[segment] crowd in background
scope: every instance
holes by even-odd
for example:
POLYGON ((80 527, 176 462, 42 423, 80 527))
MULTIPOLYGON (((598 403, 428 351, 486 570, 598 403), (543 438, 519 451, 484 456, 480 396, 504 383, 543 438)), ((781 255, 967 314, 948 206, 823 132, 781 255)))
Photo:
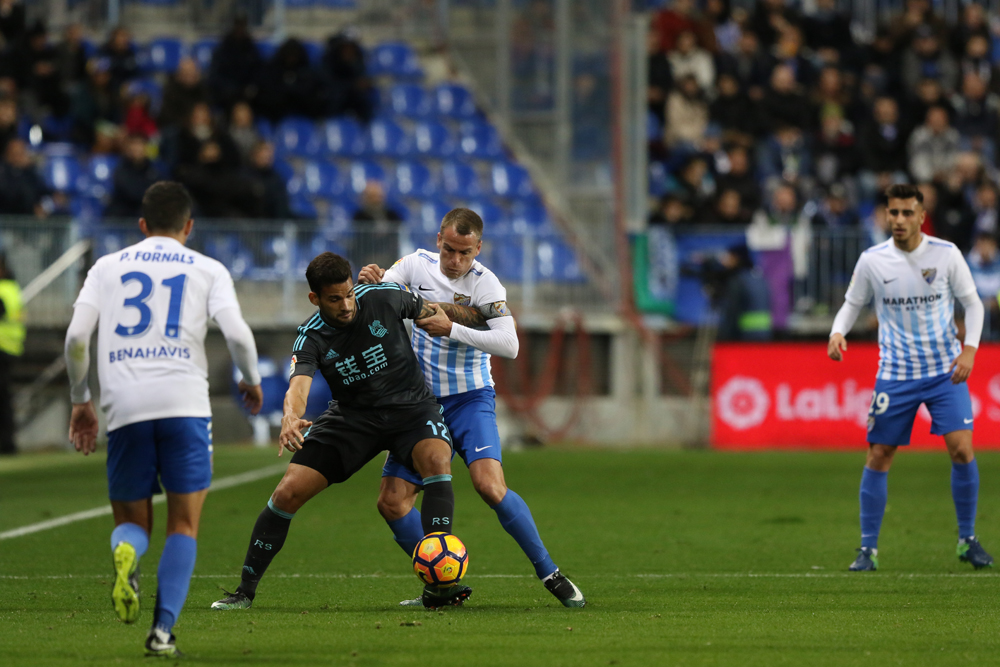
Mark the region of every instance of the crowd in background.
POLYGON ((329 37, 316 63, 300 40, 290 38, 280 44, 269 59, 263 58, 244 20, 237 20, 213 51, 210 70, 203 72, 194 58, 182 57, 176 70, 151 87, 149 75, 142 70, 137 49, 126 28, 114 28, 101 46, 90 45, 79 26, 71 25, 57 38, 48 34, 45 23, 26 23, 23 5, 12 0, 0 0, 0 213, 42 216, 70 210, 66 196, 51 190, 40 175, 32 144, 67 140, 85 154, 119 156, 105 216, 135 216, 143 193, 155 181, 170 177, 185 184, 195 198, 198 214, 206 217, 291 218, 285 178, 275 170, 274 147, 258 133, 258 118, 273 122, 292 115, 313 119, 349 114, 364 122, 371 120, 377 96, 365 69, 364 50, 350 31, 329 37), (41 136, 25 137, 25 126, 41 136))
POLYGON ((749 11, 730 7, 728 0, 674 0, 653 15, 648 40, 648 114, 651 187, 657 198, 649 223, 663 225, 702 223, 750 225, 746 240, 772 288, 774 328, 783 329, 792 308, 789 285, 809 272, 810 238, 818 228, 863 230, 872 244, 890 237, 879 195, 890 183, 907 181, 920 184, 928 216, 923 231, 954 242, 968 257, 984 298, 996 318, 1000 271, 997 244, 999 206, 997 143, 1000 139, 1000 73, 994 53, 1000 25, 979 3, 966 3, 956 24, 947 24, 928 0, 909 0, 869 37, 864 39, 835 0, 814 0, 807 11, 787 0, 758 0, 749 11))

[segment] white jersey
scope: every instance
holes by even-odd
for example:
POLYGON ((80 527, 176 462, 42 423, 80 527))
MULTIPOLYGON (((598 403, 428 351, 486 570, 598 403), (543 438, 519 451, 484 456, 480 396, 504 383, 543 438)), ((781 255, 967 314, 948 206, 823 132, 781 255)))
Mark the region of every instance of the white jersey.
POLYGON ((949 372, 951 362, 963 351, 954 322, 954 299, 976 294, 976 289, 970 270, 958 248, 950 242, 925 235, 914 252, 900 251, 891 239, 866 250, 859 259, 845 298, 850 304, 860 308, 874 298, 879 327, 880 362, 877 378, 885 380, 912 380, 932 377, 949 372))
POLYGON ((239 308, 231 275, 221 263, 190 249, 168 237, 152 236, 139 243, 99 259, 90 270, 75 305, 86 304, 98 310, 98 371, 101 388, 101 405, 107 415, 109 431, 137 422, 174 417, 211 417, 204 341, 209 319, 229 308, 239 308))
MULTIPOLYGON (((456 279, 450 279, 441 272, 439 264, 439 253, 421 249, 397 261, 384 275, 383 281, 405 284, 416 294, 431 302, 442 302, 475 307, 506 301, 506 291, 494 273, 475 260, 466 275, 456 279)), ((493 386, 490 363, 490 354, 447 337, 433 337, 414 326, 411 341, 429 389, 438 397, 454 395, 481 388, 493 386)))

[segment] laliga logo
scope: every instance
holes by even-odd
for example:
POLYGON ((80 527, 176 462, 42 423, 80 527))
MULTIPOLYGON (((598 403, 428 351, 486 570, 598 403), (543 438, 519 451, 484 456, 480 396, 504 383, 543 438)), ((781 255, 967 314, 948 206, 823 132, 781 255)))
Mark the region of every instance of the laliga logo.
POLYGON ((715 398, 719 416, 726 424, 737 430, 745 430, 760 425, 766 418, 770 405, 770 398, 767 390, 758 379, 742 376, 734 376, 722 387, 715 398))

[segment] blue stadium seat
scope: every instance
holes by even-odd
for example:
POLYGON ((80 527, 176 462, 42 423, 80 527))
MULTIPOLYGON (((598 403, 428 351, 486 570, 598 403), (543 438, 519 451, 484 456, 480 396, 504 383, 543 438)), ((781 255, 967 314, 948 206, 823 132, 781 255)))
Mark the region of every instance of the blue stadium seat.
POLYGON ((653 196, 660 197, 664 195, 668 191, 670 184, 669 180, 670 178, 665 166, 661 161, 655 160, 650 160, 648 167, 648 193, 653 196))
MULTIPOLYGON (((280 415, 283 411, 283 400, 289 384, 286 371, 290 366, 290 357, 285 363, 279 363, 267 356, 260 356, 257 365, 261 380, 261 387, 265 398, 259 415, 266 417, 273 415, 280 415)), ((238 391, 238 383, 241 378, 238 368, 234 364, 232 370, 232 377, 231 390, 234 399, 242 411, 243 403, 238 391)))
POLYGON ((47 186, 53 190, 60 192, 76 192, 81 189, 82 179, 82 171, 79 163, 76 158, 71 155, 46 155, 42 165, 42 175, 47 186))
POLYGON ((366 153, 373 156, 399 158, 408 156, 412 149, 412 139, 400 125, 391 120, 379 119, 371 122, 368 127, 365 135, 366 139, 366 153))
POLYGON ((425 157, 446 159, 452 157, 456 151, 456 142, 452 133, 444 124, 436 121, 424 121, 415 125, 413 134, 414 138, 414 150, 416 154, 425 157))
POLYGON ((254 269, 254 260, 253 253, 240 242, 239 234, 234 232, 208 232, 203 234, 202 239, 205 254, 219 261, 228 268, 234 279, 240 279, 247 276, 254 269))
POLYGON ((285 160, 280 158, 275 158, 273 165, 273 170, 287 182, 296 175, 293 166, 285 160))
POLYGON ((80 43, 83 54, 86 60, 90 60, 96 53, 98 49, 97 45, 91 40, 86 38, 82 38, 80 43))
POLYGON ((487 200, 480 199, 465 202, 465 206, 478 214, 483 220, 485 225, 489 227, 500 224, 506 224, 508 216, 506 212, 499 206, 494 203, 487 200))
POLYGON ((85 192, 89 197, 100 198, 110 193, 112 186, 112 178, 119 159, 116 155, 93 155, 87 164, 85 175, 85 192))
POLYGON ((493 192, 498 196, 508 199, 518 199, 531 197, 535 193, 529 172, 526 168, 519 164, 507 162, 495 162, 491 170, 491 183, 493 192))
POLYGON ((390 76, 400 80, 416 81, 422 79, 423 73, 416 54, 410 45, 405 43, 388 42, 377 45, 371 49, 366 62, 369 76, 390 76))
POLYGON ((392 177, 390 181, 390 192, 395 195, 423 199, 433 197, 437 192, 437 184, 430 169, 420 162, 406 161, 399 161, 392 170, 392 177))
POLYGON ((298 117, 288 117, 279 123, 275 131, 273 139, 277 153, 282 156, 287 155, 302 157, 314 157, 320 153, 320 137, 314 124, 309 119, 298 117))
POLYGON ((558 234, 553 233, 539 238, 536 247, 536 275, 539 280, 568 283, 578 283, 585 282, 586 278, 580 266, 575 252, 558 234))
POLYGON ((50 115, 43 117, 41 125, 44 142, 66 142, 71 141, 74 127, 74 118, 68 114, 66 116, 60 117, 50 115))
POLYGON ((298 218, 307 219, 315 219, 318 215, 316 206, 305 192, 300 191, 289 195, 289 207, 293 215, 298 218))
POLYGON ((369 180, 378 181, 385 184, 386 177, 384 169, 376 162, 365 160, 358 160, 351 164, 349 170, 346 187, 347 191, 359 196, 369 180))
POLYGON ((100 257, 120 250, 142 240, 142 234, 137 229, 128 231, 121 229, 99 227, 94 230, 93 239, 95 252, 95 256, 100 257))
POLYGON ((218 40, 214 38, 205 38, 195 42, 189 47, 188 54, 196 61, 203 72, 208 72, 211 66, 214 51, 218 45, 218 40))
POLYGON ((436 87, 432 93, 434 102, 434 110, 438 115, 450 118, 463 119, 470 119, 476 116, 477 110, 471 93, 463 85, 445 83, 436 87))
POLYGON ((180 39, 168 37, 162 37, 150 41, 139 53, 139 62, 144 71, 158 73, 171 73, 175 72, 184 53, 184 47, 180 39))
POLYGON ((323 138, 323 147, 326 153, 336 156, 347 157, 357 157, 364 153, 364 139, 363 131, 359 123, 352 118, 338 118, 327 121, 322 128, 323 138))
POLYGON ((307 41, 303 41, 302 43, 308 55, 309 61, 312 66, 315 67, 319 66, 321 62, 323 53, 323 46, 315 42, 307 41))
POLYGON ((507 233, 503 230, 495 230, 488 228, 487 235, 483 245, 489 242, 490 247, 488 267, 502 280, 521 281, 524 276, 524 265, 523 236, 507 233))
POLYGON ((465 199, 479 197, 484 193, 478 176, 473 168, 469 164, 453 161, 447 161, 442 165, 441 172, 443 190, 448 195, 465 199))
POLYGON ((331 199, 341 196, 344 191, 344 184, 339 171, 334 164, 324 161, 311 161, 305 165, 301 178, 303 189, 309 196, 331 199))
POLYGON ((440 229, 441 221, 446 214, 454 208, 449 202, 438 199, 434 199, 423 202, 420 206, 418 215, 413 221, 413 227, 415 231, 426 233, 435 233, 440 229))
POLYGON ((392 86, 388 92, 388 105, 394 115, 418 119, 427 117, 431 112, 431 98, 422 86, 410 83, 403 83, 392 86))
POLYGON ((313 7, 317 4, 317 0, 284 0, 286 8, 293 9, 305 9, 313 7))
POLYGON ((152 107, 155 113, 160 107, 162 99, 162 88, 160 84, 153 79, 145 78, 147 79, 137 79, 130 81, 125 85, 126 95, 131 96, 141 94, 145 94, 150 98, 152 107))
POLYGON ((458 147, 460 155, 483 159, 494 159, 502 157, 504 152, 503 145, 499 132, 488 122, 481 120, 463 121, 460 126, 458 147))
POLYGON ((274 54, 277 50, 279 45, 267 40, 263 40, 256 43, 258 52, 263 61, 270 61, 274 54))

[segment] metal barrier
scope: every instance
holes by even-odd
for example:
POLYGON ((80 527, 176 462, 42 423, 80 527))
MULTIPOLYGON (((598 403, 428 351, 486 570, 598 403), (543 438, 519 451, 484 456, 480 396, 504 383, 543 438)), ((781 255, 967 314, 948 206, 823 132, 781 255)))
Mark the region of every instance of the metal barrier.
MULTIPOLYGON (((323 251, 333 251, 350 259, 355 270, 371 262, 386 268, 401 256, 422 248, 436 253, 436 234, 393 223, 368 223, 336 229, 300 222, 225 220, 197 221, 188 246, 224 263, 232 274, 249 324, 258 327, 297 324, 314 310, 306 298, 305 270, 310 260, 323 251)), ((549 229, 503 229, 487 230, 479 260, 496 274, 508 291, 508 300, 514 312, 525 316, 549 314, 566 306, 590 312, 610 312, 613 307, 605 291, 586 276, 575 253, 559 233, 549 229)), ((33 280, 83 236, 92 239, 92 252, 77 262, 78 270, 67 270, 65 276, 42 290, 25 311, 30 326, 61 326, 67 324, 84 274, 96 259, 143 239, 134 221, 107 221, 88 231, 72 220, 42 220, 0 217, 0 246, 7 252, 18 280, 24 285, 33 280)))

